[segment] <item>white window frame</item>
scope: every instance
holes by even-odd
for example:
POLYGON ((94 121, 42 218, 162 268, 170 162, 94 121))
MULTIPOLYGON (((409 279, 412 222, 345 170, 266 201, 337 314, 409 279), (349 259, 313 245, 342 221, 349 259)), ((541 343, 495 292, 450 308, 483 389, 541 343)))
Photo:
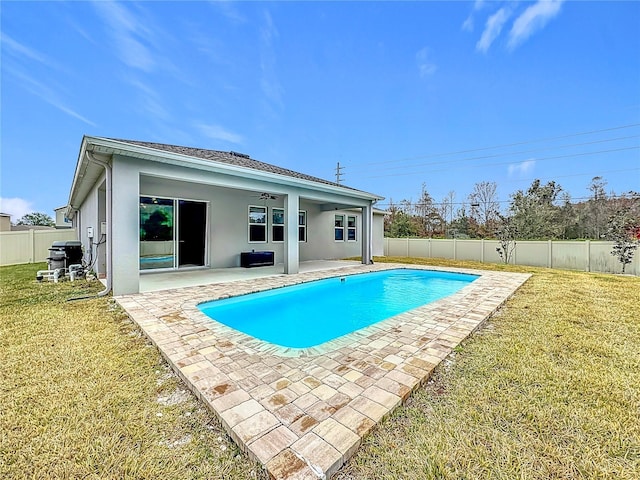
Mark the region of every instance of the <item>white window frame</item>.
POLYGON ((249 244, 268 243, 268 210, 266 206, 253 205, 249 205, 247 213, 248 228, 247 232, 248 236, 247 238, 249 244), (251 240, 251 226, 264 226, 264 240, 251 240), (252 209, 257 209, 261 210, 264 215, 264 223, 256 222, 252 222, 251 216, 252 212, 252 209))
POLYGON ((286 221, 285 212, 284 208, 274 207, 272 209, 271 219, 272 239, 272 243, 284 243, 284 238, 287 233, 286 228, 286 221), (276 236, 275 231, 276 226, 282 229, 282 236, 283 240, 275 240, 276 236), (276 212, 281 213, 282 217, 282 223, 275 223, 275 216, 276 212))
POLYGON ((334 217, 334 241, 337 242, 344 242, 345 240, 345 215, 343 214, 335 214, 334 217), (342 238, 337 238, 337 235, 338 231, 342 231, 342 238), (339 227, 338 223, 338 220, 340 218, 341 224, 339 227))
POLYGON ((299 210, 298 215, 298 241, 303 243, 307 241, 307 210, 299 210), (302 224, 300 221, 301 217, 303 220, 302 224), (302 232, 303 239, 300 238, 302 232))
POLYGON ((355 215, 349 215, 347 216, 346 227, 346 241, 351 242, 357 242, 357 216, 355 215), (353 239, 350 239, 350 232, 353 232, 353 239), (350 221, 353 220, 353 226, 350 226, 350 221))

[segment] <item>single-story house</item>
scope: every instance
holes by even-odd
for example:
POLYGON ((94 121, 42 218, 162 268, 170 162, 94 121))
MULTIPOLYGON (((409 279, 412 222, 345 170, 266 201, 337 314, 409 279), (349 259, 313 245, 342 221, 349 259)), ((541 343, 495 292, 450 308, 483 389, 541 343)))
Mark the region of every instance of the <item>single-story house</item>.
POLYGON ((72 221, 66 216, 67 212, 67 205, 54 209, 55 215, 55 228, 58 229, 72 228, 72 221))
POLYGON ((255 160, 244 154, 145 142, 85 136, 82 141, 66 213, 76 229, 85 253, 85 261, 90 262, 97 273, 106 277, 108 286, 117 295, 138 292, 140 275, 152 272, 246 266, 245 262, 269 260, 270 254, 263 255, 259 252, 273 252, 274 264, 283 264, 284 274, 298 273, 299 261, 336 259, 361 255, 363 263, 369 263, 374 255, 381 255, 383 246, 383 213, 374 209, 374 204, 384 197, 255 160))

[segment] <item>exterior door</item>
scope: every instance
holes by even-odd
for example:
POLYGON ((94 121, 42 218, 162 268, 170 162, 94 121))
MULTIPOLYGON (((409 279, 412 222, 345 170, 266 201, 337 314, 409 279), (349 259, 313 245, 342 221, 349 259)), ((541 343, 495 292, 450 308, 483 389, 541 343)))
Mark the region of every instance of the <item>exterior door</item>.
POLYGON ((142 196, 140 200, 140 270, 153 270, 205 266, 206 260, 207 202, 142 196))
POLYGON ((178 200, 178 267, 184 267, 205 266, 205 260, 206 228, 207 208, 207 204, 202 202, 182 200, 178 200))

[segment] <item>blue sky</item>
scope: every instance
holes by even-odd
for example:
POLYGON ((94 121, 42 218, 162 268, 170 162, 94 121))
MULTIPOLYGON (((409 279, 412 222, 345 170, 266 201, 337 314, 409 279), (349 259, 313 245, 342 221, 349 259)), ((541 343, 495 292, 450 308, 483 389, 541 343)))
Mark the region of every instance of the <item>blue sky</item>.
POLYGON ((608 189, 619 193, 640 188, 640 2, 579 2, 575 1, 493 2, 19 2, 3 1, 1 8, 1 210, 18 218, 29 210, 53 214, 53 209, 66 203, 83 134, 158 142, 246 153, 259 160, 334 180, 337 161, 343 166, 343 183, 393 199, 418 198, 423 183, 437 202, 454 190, 457 202, 464 201, 476 182, 495 181, 505 208, 511 192, 528 187, 534 178, 557 181, 575 200, 587 196, 591 178, 600 174, 608 181, 608 189))

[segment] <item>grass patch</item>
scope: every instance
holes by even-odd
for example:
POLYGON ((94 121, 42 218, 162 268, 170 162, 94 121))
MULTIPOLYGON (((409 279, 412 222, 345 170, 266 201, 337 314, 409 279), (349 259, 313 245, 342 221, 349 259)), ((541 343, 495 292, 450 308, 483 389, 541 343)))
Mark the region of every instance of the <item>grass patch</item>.
POLYGON ((103 288, 98 282, 35 283, 35 271, 47 267, 33 264, 0 268, 0 478, 179 479, 266 478, 264 471, 237 448, 211 413, 190 394, 162 360, 157 350, 142 337, 140 331, 110 298, 96 298, 68 303, 67 298, 95 294, 103 288))
MULTIPOLYGON (((455 479, 573 479, 594 478, 640 479, 640 278, 544 269, 430 259, 387 258, 388 261, 533 273, 532 277, 482 329, 461 345, 438 369, 426 387, 418 390, 363 441, 363 445, 335 477, 340 480, 455 479)), ((0 478, 70 478, 237 479, 266 478, 264 471, 237 448, 213 416, 189 393, 131 321, 108 297, 67 303, 69 297, 95 294, 103 287, 85 282, 37 284, 33 278, 42 265, 0 267, 0 478)))
POLYGON ((437 370, 425 388, 420 389, 365 439, 362 446, 335 478, 343 480, 370 479, 554 479, 613 478, 640 479, 640 278, 545 269, 431 259, 388 258, 375 260, 510 271, 531 272, 533 276, 482 329, 461 345, 437 370))

